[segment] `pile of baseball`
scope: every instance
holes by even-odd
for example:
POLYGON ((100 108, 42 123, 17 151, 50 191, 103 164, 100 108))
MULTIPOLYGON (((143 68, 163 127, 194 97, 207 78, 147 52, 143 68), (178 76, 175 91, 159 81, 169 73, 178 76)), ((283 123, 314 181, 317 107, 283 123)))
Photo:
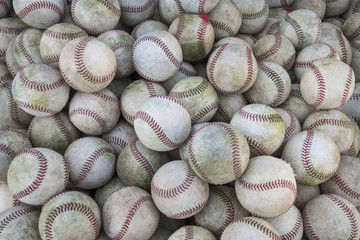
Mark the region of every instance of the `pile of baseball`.
POLYGON ((360 203, 360 0, 22 0, 0 0, 0 240, 104 240, 108 239, 145 240, 237 240, 281 240, 360 240, 360 214, 356 208, 360 203))

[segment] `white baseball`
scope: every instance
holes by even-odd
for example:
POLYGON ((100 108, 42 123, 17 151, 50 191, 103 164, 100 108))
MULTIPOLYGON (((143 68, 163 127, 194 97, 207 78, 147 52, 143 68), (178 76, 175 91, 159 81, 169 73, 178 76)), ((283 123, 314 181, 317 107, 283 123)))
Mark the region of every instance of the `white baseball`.
POLYGON ((336 172, 339 166, 340 158, 340 153, 338 148, 333 140, 322 132, 310 130, 306 130, 296 134, 287 142, 282 153, 282 159, 287 162, 290 163, 294 170, 295 175, 298 182, 308 185, 315 185, 326 181, 332 177, 336 172))
POLYGON ((168 96, 154 96, 148 99, 141 107, 135 116, 134 124, 135 132, 142 143, 149 148, 156 151, 167 151, 178 148, 187 138, 190 132, 191 124, 190 114, 182 102, 176 99, 168 96), (178 126, 175 128, 172 126, 178 126))
POLYGON ((11 11, 12 4, 11 0, 1 0, 0 3, 0 18, 4 18, 8 16, 10 13, 10 9, 11 11))
POLYGON ((264 27, 261 31, 254 35, 257 39, 261 39, 263 37, 267 35, 273 34, 277 34, 279 33, 280 25, 280 19, 276 18, 268 18, 268 19, 265 26, 264 27))
POLYGON ((161 21, 153 20, 147 20, 143 21, 134 27, 131 33, 131 36, 135 39, 139 38, 139 37, 148 32, 154 30, 161 30, 168 31, 168 26, 162 22, 161 21))
POLYGON ((95 137, 84 137, 78 139, 68 146, 64 155, 67 164, 69 169, 70 181, 77 187, 85 189, 95 189, 100 187, 107 183, 112 177, 115 171, 115 164, 116 160, 114 151, 110 145, 103 139, 95 137))
POLYGON ((17 16, 24 22, 32 27, 41 29, 45 29, 53 25, 62 21, 63 17, 65 0, 51 0, 53 1, 45 0, 29 0, 25 1, 19 0, 13 0, 13 7, 17 16))
POLYGON ((45 64, 47 64, 51 66, 58 67, 60 55, 62 50, 65 46, 69 42, 74 39, 87 36, 86 32, 80 28, 72 24, 66 23, 60 23, 47 28, 43 33, 41 38, 39 47, 41 56, 45 64))
POLYGON ((35 116, 44 116, 42 117, 53 115, 59 113, 65 106, 69 98, 70 88, 65 82, 58 69, 44 64, 30 64, 19 71, 14 79, 12 83, 12 91, 13 97, 17 105, 26 112, 35 116))
POLYGON ((154 14, 155 10, 156 1, 152 0, 140 0, 136 1, 128 0, 120 0, 119 3, 121 8, 122 14, 120 19, 122 23, 123 23, 128 26, 132 27, 144 21, 151 19, 154 14))
POLYGON ((57 194, 65 190, 67 186, 69 178, 68 168, 63 156, 53 150, 45 148, 32 148, 24 150, 18 154, 16 156, 12 161, 9 167, 8 174, 8 186, 15 199, 17 199, 27 204, 36 205, 42 205, 52 197, 57 194))
POLYGON ((190 63, 185 61, 183 61, 178 71, 171 77, 165 81, 163 82, 161 82, 161 84, 165 89, 168 92, 172 91, 171 90, 175 85, 176 84, 183 79, 190 77, 197 76, 201 76, 199 75, 198 75, 196 70, 194 66, 190 63))
POLYGON ((360 83, 355 83, 355 87, 353 92, 351 96, 347 102, 342 106, 338 108, 336 108, 349 116, 349 117, 353 118, 358 125, 359 127, 360 125, 360 110, 358 107, 358 106, 360 99, 360 83))
POLYGON ((72 98, 70 102, 69 109, 69 116, 71 121, 80 131, 90 135, 97 135, 104 134, 108 132, 115 127, 120 117, 120 113, 119 100, 114 93, 107 89, 103 89, 97 92, 86 93, 82 92, 77 92, 72 98))
MULTIPOLYGON (((14 44, 16 39, 14 38, 8 45, 8 47, 6 51, 5 62, 8 69, 8 70, 12 76, 13 77, 15 77, 18 72, 21 68, 17 62, 15 58, 14 51, 14 44)), ((1 53, 1 49, 0 51, 1 53)))
POLYGON ((169 218, 180 219, 188 218, 195 215, 197 213, 206 205, 209 195, 209 185, 198 177, 184 161, 180 160, 176 160, 165 164, 155 173, 151 183, 151 194, 155 204, 159 210, 169 218))
POLYGON ((160 215, 158 210, 155 205, 151 195, 144 190, 133 186, 129 186, 120 189, 111 194, 105 201, 102 212, 103 226, 105 233, 112 239, 140 239, 139 235, 144 239, 149 239, 155 231, 158 226, 160 215))
POLYGON ((224 122, 229 123, 236 112, 239 109, 247 104, 247 101, 243 94, 229 95, 223 94, 218 92, 219 102, 218 110, 217 111, 212 119, 212 121, 217 122, 224 122))
POLYGON ((347 200, 342 197, 335 194, 322 194, 307 203, 303 211, 303 217, 305 233, 310 240, 321 239, 359 239, 360 235, 360 217, 359 213, 353 205, 347 200))
POLYGON ((321 194, 320 185, 315 185, 311 186, 299 183, 298 181, 297 183, 297 197, 294 204, 300 211, 302 211, 306 204, 311 200, 315 198, 321 194))
POLYGON ((126 185, 122 182, 118 176, 114 176, 110 181, 101 187, 97 189, 96 190, 94 197, 94 199, 97 203, 99 205, 100 209, 102 209, 107 198, 113 193, 119 189, 125 187, 126 185))
POLYGON ((243 175, 236 180, 235 187, 236 194, 242 206, 253 215, 268 218, 276 217, 281 215, 288 211, 295 201, 297 192, 296 187, 296 180, 292 169, 290 165, 278 158, 267 156, 259 156, 261 157, 256 157, 249 160, 249 164, 243 175), (258 174, 260 172, 263 174, 258 174))
POLYGON ((185 226, 180 228, 171 235, 168 239, 169 240, 188 239, 186 238, 195 239, 201 239, 212 240, 216 240, 216 238, 210 231, 205 228, 198 226, 186 225, 188 226, 185 226))

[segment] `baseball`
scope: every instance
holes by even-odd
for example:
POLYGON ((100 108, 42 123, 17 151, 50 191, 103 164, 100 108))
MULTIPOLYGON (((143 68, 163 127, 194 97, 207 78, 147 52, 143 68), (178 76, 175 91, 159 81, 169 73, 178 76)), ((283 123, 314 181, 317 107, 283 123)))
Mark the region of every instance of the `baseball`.
POLYGON ((193 216, 202 210, 207 203, 209 196, 209 185, 198 177, 187 164, 187 163, 181 160, 176 160, 165 164, 157 171, 152 179, 151 186, 151 194, 157 208, 168 217, 174 219, 184 219, 193 216))
POLYGON ((120 189, 126 186, 119 178, 120 177, 115 176, 107 183, 101 187, 97 189, 94 196, 94 200, 96 201, 100 208, 101 209, 102 209, 107 198, 113 193, 119 189, 120 189))
POLYGON ((69 171, 70 181, 77 187, 85 189, 96 189, 106 184, 112 177, 115 171, 115 164, 116 160, 113 148, 103 139, 95 137, 84 137, 78 139, 68 146, 64 155, 69 171))
POLYGON ((59 113, 65 106, 68 100, 70 92, 70 87, 65 82, 58 69, 44 64, 31 64, 19 70, 12 83, 12 92, 14 100, 19 107, 31 115, 43 117, 53 115, 59 113))
POLYGON ((320 195, 321 193, 320 185, 315 185, 311 186, 299 183, 298 181, 297 184, 297 196, 294 204, 301 212, 307 203, 308 202, 313 199, 320 195))
POLYGON ((217 122, 222 122, 229 123, 236 112, 239 109, 247 104, 247 101, 243 94, 229 95, 223 94, 218 92, 219 104, 218 109, 213 118, 212 117, 212 121, 217 122))
POLYGON ((63 238, 68 239, 96 239, 99 234, 101 227, 101 213, 99 208, 95 201, 91 197, 84 193, 77 191, 66 191, 56 195, 43 205, 38 223, 38 228, 42 239, 59 239, 63 238))
POLYGON ((183 103, 176 99, 168 96, 153 96, 144 102, 135 116, 134 125, 135 131, 140 141, 147 147, 156 151, 167 151, 178 148, 187 138, 190 132, 191 124, 191 120, 190 115, 183 103), (173 128, 174 124, 178 127, 173 128))
POLYGON ((191 63, 184 61, 183 61, 178 71, 171 77, 165 81, 163 82, 161 82, 161 84, 165 89, 168 92, 170 92, 173 87, 180 81, 186 78, 196 76, 200 76, 197 72, 195 68, 191 63))
POLYGON ((209 121, 215 114, 218 109, 219 101, 217 94, 215 90, 212 86, 209 81, 204 78, 200 77, 190 77, 180 81, 173 87, 169 93, 169 96, 179 100, 181 102, 182 102, 189 112, 191 119, 192 124, 200 123, 209 121))
POLYGON ((340 153, 338 148, 334 141, 328 136, 321 132, 312 130, 305 130, 293 136, 286 144, 282 153, 282 159, 287 162, 292 166, 297 181, 303 184, 310 185, 316 185, 326 181, 334 175, 338 169, 340 160, 340 153))
POLYGON ((44 148, 30 148, 23 151, 16 155, 10 164, 7 177, 9 189, 14 197, 24 203, 32 205, 42 205, 53 196, 65 190, 67 186, 69 178, 68 168, 62 155, 50 149, 44 148))
POLYGON ((196 130, 191 137, 191 138, 188 148, 189 164, 192 169, 203 181, 215 185, 225 184, 235 180, 241 176, 247 167, 250 155, 250 150, 245 138, 239 130, 232 126, 226 123, 218 123, 208 123, 196 130))
POLYGON ((59 60, 59 68, 63 77, 69 86, 79 91, 86 92, 94 92, 102 89, 109 85, 116 73, 117 68, 115 55, 109 46, 93 37, 81 37, 83 38, 78 38, 71 41, 65 46, 61 52, 59 60))
POLYGON ((161 30, 168 31, 168 26, 163 23, 159 21, 153 20, 147 20, 143 21, 134 27, 131 33, 131 36, 135 39, 139 38, 139 37, 148 32, 154 30, 161 30))
POLYGON ((13 78, 6 65, 5 64, 0 62, 0 85, 4 84, 4 83, 9 81, 12 80, 13 80, 13 78))
POLYGON ((5 59, 6 66, 12 77, 15 77, 21 68, 17 62, 15 58, 14 51, 14 44, 16 39, 14 38, 8 45, 8 46, 5 53, 6 54, 5 59))
POLYGON ((360 24, 360 13, 356 13, 347 18, 342 29, 343 33, 349 41, 351 41, 360 40, 360 28, 359 30, 360 24))
POLYGON ((295 201, 297 192, 295 177, 292 169, 289 164, 278 158, 267 156, 259 156, 249 160, 249 164, 244 173, 241 177, 237 179, 235 185, 236 195, 242 206, 252 215, 267 218, 273 218, 281 215, 288 211, 295 201), (263 174, 258 174, 259 171, 263 174))
POLYGON ((360 236, 360 216, 354 205, 347 200, 335 194, 322 194, 307 203, 303 211, 304 228, 306 236, 311 240, 318 239, 327 239, 331 238, 335 239, 339 239, 343 238, 348 239, 358 239, 360 236))
POLYGON ((188 237, 191 236, 190 240, 191 239, 199 239, 216 240, 216 237, 208 230, 204 228, 197 226, 184 226, 173 233, 168 239, 169 240, 173 240, 190 238, 188 237))
POLYGON ((350 66, 353 68, 355 76, 355 81, 358 82, 359 82, 360 76, 360 40, 357 40, 350 42, 350 44, 352 52, 352 60, 351 58, 350 66))
POLYGON ((326 2, 326 9, 325 16, 328 17, 334 17, 339 16, 344 13, 349 8, 351 0, 332 0, 334 1, 330 1, 326 2))
POLYGON ((143 21, 151 19, 151 18, 154 14, 155 10, 156 1, 152 0, 140 0, 136 1, 128 0, 120 0, 119 2, 121 10, 121 19, 120 17, 121 22, 128 26, 135 26, 140 23, 144 22, 143 21))

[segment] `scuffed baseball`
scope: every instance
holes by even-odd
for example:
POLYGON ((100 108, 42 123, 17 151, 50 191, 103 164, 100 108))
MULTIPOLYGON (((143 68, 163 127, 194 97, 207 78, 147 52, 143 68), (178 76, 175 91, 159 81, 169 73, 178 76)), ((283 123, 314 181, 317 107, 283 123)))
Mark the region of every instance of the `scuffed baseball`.
POLYGON ((185 239, 190 237, 192 239, 200 239, 215 240, 216 238, 210 231, 205 228, 198 226, 187 225, 179 229, 172 234, 168 239, 168 240, 172 240, 185 239))

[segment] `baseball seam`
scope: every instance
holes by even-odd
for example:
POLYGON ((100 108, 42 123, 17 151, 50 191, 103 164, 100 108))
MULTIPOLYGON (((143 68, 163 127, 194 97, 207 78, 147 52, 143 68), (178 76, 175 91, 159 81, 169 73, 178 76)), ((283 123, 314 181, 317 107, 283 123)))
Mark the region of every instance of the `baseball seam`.
POLYGON ((112 238, 110 239, 117 240, 123 239, 132 221, 135 216, 136 212, 141 208, 141 206, 147 202, 153 202, 152 197, 150 196, 143 196, 133 204, 130 209, 124 220, 123 225, 122 223, 121 228, 114 238, 112 238))
POLYGON ((205 15, 206 16, 200 16, 201 18, 197 32, 197 43, 199 50, 199 52, 204 59, 207 55, 208 54, 206 50, 205 44, 206 36, 205 38, 207 26, 211 23, 210 22, 209 18, 205 15))
POLYGON ((350 121, 346 121, 338 119, 332 119, 326 118, 328 119, 321 119, 317 120, 311 124, 307 127, 305 128, 308 129, 313 130, 317 130, 317 128, 319 128, 323 126, 337 126, 350 129, 353 129, 353 123, 350 121))
POLYGON ((82 166, 78 176, 74 179, 71 181, 76 185, 80 184, 88 175, 91 171, 96 162, 101 161, 101 157, 102 157, 107 154, 114 155, 114 151, 112 148, 106 147, 102 147, 91 153, 90 156, 87 157, 83 165, 82 166))
POLYGON ((59 114, 54 114, 53 117, 55 125, 59 128, 60 132, 64 136, 68 146, 69 145, 72 143, 73 139, 73 137, 70 131, 66 125, 65 124, 63 120, 60 116, 59 114))
POLYGON ((287 128, 285 129, 284 140, 287 139, 289 139, 294 132, 296 125, 295 119, 296 119, 293 113, 292 113, 288 110, 287 109, 283 109, 290 117, 290 122, 287 128))
POLYGON ((6 73, 6 74, 1 76, 0 79, 0 85, 1 85, 8 81, 12 79, 12 76, 10 72, 6 73))
POLYGON ((112 145, 115 145, 122 148, 122 149, 125 148, 128 143, 128 142, 121 138, 117 136, 108 136, 101 138, 103 139, 107 142, 112 145))
POLYGON ((309 105, 316 109, 322 104, 325 99, 326 90, 326 86, 325 82, 324 77, 321 73, 319 68, 313 64, 310 64, 309 67, 312 70, 317 82, 317 94, 315 102, 312 104, 309 105))
POLYGON ((307 130, 307 134, 302 147, 301 152, 301 157, 302 163, 306 173, 313 177, 317 179, 322 180, 328 179, 334 175, 337 170, 337 169, 331 173, 325 174, 318 172, 314 167, 310 157, 312 144, 313 144, 314 136, 314 131, 312 130, 307 130))
POLYGON ((47 9, 51 10, 57 14, 59 18, 58 22, 60 22, 61 21, 63 17, 63 13, 61 9, 58 5, 53 2, 49 1, 37 1, 30 3, 22 8, 19 12, 16 13, 19 18, 22 19, 26 17, 29 14, 37 10, 42 9, 47 9))
POLYGON ((267 13, 267 4, 268 3, 264 2, 264 6, 263 7, 260 11, 252 13, 248 13, 242 12, 242 19, 245 20, 251 20, 262 17, 263 16, 267 13))
POLYGON ((42 57, 42 58, 44 62, 44 63, 48 64, 57 63, 59 62, 60 54, 54 54, 50 55, 47 55, 42 57))
POLYGON ((284 62, 286 63, 283 63, 282 67, 287 71, 289 71, 292 67, 296 58, 296 52, 295 52, 284 62))
POLYGON ((213 110, 217 110, 219 103, 220 102, 213 102, 203 108, 194 116, 192 116, 191 121, 194 124, 199 122, 200 121, 208 114, 213 110))
POLYGON ((87 36, 87 35, 84 31, 71 33, 67 32, 58 32, 48 29, 46 29, 43 34, 43 35, 48 37, 50 38, 62 40, 72 40, 78 38, 87 36))
POLYGON ((280 25, 280 21, 276 21, 276 22, 270 24, 267 28, 265 32, 265 35, 275 34, 277 34, 273 32, 277 29, 279 29, 280 25))
POLYGON ((274 123, 275 122, 282 122, 282 120, 281 116, 277 113, 271 114, 260 114, 248 112, 240 108, 238 111, 239 115, 244 119, 251 121, 262 122, 274 123))
POLYGON ((186 218, 188 216, 198 212, 206 205, 207 201, 208 200, 206 200, 202 202, 197 204, 197 205, 189 209, 184 210, 169 216, 168 217, 172 219, 186 218))
POLYGON ((198 13, 201 14, 205 14, 205 6, 206 0, 199 0, 198 3, 198 13))
POLYGON ((7 145, 3 143, 0 143, 0 152, 6 154, 10 161, 11 160, 16 156, 16 153, 7 145))
POLYGON ((57 217, 66 212, 71 212, 71 211, 80 213, 84 215, 88 218, 90 224, 94 232, 94 238, 96 238, 99 234, 100 230, 100 226, 97 220, 98 220, 96 216, 92 210, 87 206, 81 203, 71 202, 69 203, 65 203, 57 207, 50 212, 45 222, 45 229, 44 231, 46 239, 54 239, 53 232, 53 226, 57 217))
POLYGON ((280 104, 281 101, 283 100, 285 92, 285 86, 283 81, 282 80, 280 75, 275 71, 264 64, 263 63, 259 63, 259 67, 268 78, 274 83, 277 90, 277 93, 273 101, 270 103, 269 104, 270 107, 274 107, 280 104))
POLYGON ((185 13, 185 11, 183 7, 182 8, 181 0, 174 0, 174 4, 175 4, 177 9, 179 13, 179 15, 183 13, 185 13))
POLYGON ((231 222, 234 223, 241 223, 252 226, 253 227, 264 233, 264 234, 272 239, 277 240, 281 240, 277 233, 276 233, 266 226, 265 226, 258 222, 252 219, 248 218, 241 218, 231 222))
POLYGON ((295 224, 293 227, 290 231, 286 233, 281 235, 281 239, 284 240, 286 240, 295 239, 297 235, 298 236, 299 233, 303 222, 302 217, 300 212, 297 212, 297 216, 295 224))
POLYGON ((69 114, 70 120, 71 118, 77 115, 82 115, 87 116, 91 118, 97 122, 101 128, 102 132, 106 132, 107 130, 107 126, 106 122, 103 117, 98 114, 98 113, 94 111, 89 109, 83 108, 80 107, 80 108, 73 109, 69 114))
POLYGON ((3 218, 0 222, 0 238, 1 236, 1 235, 8 225, 14 220, 27 214, 39 211, 37 208, 33 207, 27 207, 29 208, 21 209, 20 209, 11 213, 3 218))
POLYGON ((27 149, 16 155, 19 156, 28 154, 32 155, 37 158, 38 164, 38 171, 36 175, 34 180, 24 188, 14 193, 13 196, 15 199, 19 199, 29 195, 30 194, 40 187, 47 173, 48 167, 47 159, 46 158, 39 150, 35 149, 27 149))
POLYGON ((192 226, 184 226, 185 230, 185 239, 183 240, 193 240, 194 238, 194 230, 192 226))
POLYGON ((221 103, 219 103, 218 110, 217 110, 220 115, 224 118, 225 122, 230 122, 232 118, 229 113, 221 103))
POLYGON ((114 44, 110 47, 113 52, 114 52, 120 49, 129 50, 129 51, 133 49, 132 48, 133 44, 125 42, 118 42, 114 44))
POLYGON ((15 101, 16 103, 19 107, 34 111, 45 113, 47 113, 51 115, 58 113, 58 111, 56 110, 51 109, 41 106, 37 106, 30 103, 29 103, 22 101, 15 101))
POLYGON ((349 67, 349 70, 346 81, 343 94, 341 102, 341 106, 342 106, 346 103, 348 99, 347 99, 350 92, 350 89, 353 78, 353 68, 351 67, 349 67))
POLYGON ((7 95, 8 103, 8 109, 9 115, 12 121, 14 121, 17 125, 21 127, 25 127, 25 126, 20 120, 18 111, 18 107, 14 99, 13 100, 12 90, 12 86, 10 85, 6 86, 4 86, 5 88, 5 94, 7 95))
POLYGON ((123 12, 138 13, 146 11, 152 6, 154 1, 153 0, 149 0, 146 2, 141 6, 121 6, 121 9, 123 12))
POLYGON ((258 61, 264 61, 274 55, 277 54, 279 49, 280 49, 282 42, 282 36, 281 36, 278 34, 272 34, 268 36, 273 36, 275 37, 275 41, 266 52, 257 56, 255 56, 258 61))
POLYGON ((195 173, 191 170, 191 168, 187 166, 186 175, 184 180, 177 186, 172 188, 166 189, 159 188, 154 182, 151 183, 151 187, 152 193, 153 194, 160 197, 165 198, 174 198, 185 192, 186 190, 190 188, 192 183, 193 183, 195 177, 195 173))
POLYGON ((129 144, 130 150, 131 153, 134 158, 138 164, 142 167, 145 172, 146 177, 148 181, 152 181, 151 180, 155 173, 155 171, 150 162, 145 156, 141 153, 136 144, 138 140, 134 140, 129 144))
POLYGON ((232 27, 228 24, 225 23, 218 20, 212 19, 210 19, 210 22, 214 28, 219 29, 224 31, 230 36, 234 36, 236 33, 234 29, 232 29, 232 27))
MULTIPOLYGON (((311 65, 314 61, 318 60, 319 59, 314 59, 316 60, 297 62, 293 65, 295 66, 293 67, 306 68, 311 65)), ((326 44, 329 48, 330 49, 330 53, 327 55, 321 58, 332 58, 336 59, 335 58, 337 54, 337 53, 334 49, 334 48, 326 44)))
POLYGON ((203 92, 210 86, 209 82, 204 78, 202 78, 202 80, 198 85, 193 88, 183 91, 171 91, 169 94, 169 96, 176 98, 187 98, 195 96, 202 93, 203 92))
POLYGON ((28 31, 29 30, 24 30, 24 31, 20 33, 16 39, 16 43, 20 50, 20 51, 28 62, 30 64, 35 64, 34 60, 33 60, 31 55, 29 53, 24 45, 24 36, 28 31))
POLYGON ((117 97, 109 96, 108 94, 101 92, 92 92, 87 94, 90 94, 88 95, 94 96, 103 100, 106 101, 113 103, 115 103, 117 106, 119 103, 119 99, 117 97))
POLYGON ((22 84, 29 89, 39 91, 51 91, 56 89, 64 85, 65 83, 65 82, 61 77, 57 80, 55 82, 49 83, 38 83, 31 80, 27 77, 24 71, 24 69, 21 69, 18 74, 19 74, 19 78, 22 84))
POLYGON ((1 0, 0 3, 1 7, 5 9, 5 17, 9 15, 8 14, 10 13, 10 6, 5 2, 7 1, 1 0))
POLYGON ((296 47, 294 48, 298 49, 302 49, 304 45, 305 37, 304 38, 304 33, 301 27, 294 19, 289 16, 289 14, 286 14, 284 18, 284 20, 290 24, 293 28, 296 33, 298 39, 298 43, 296 47))
POLYGON ((341 56, 340 56, 342 61, 346 63, 349 61, 349 56, 346 46, 343 34, 340 30, 336 29, 336 36, 341 49, 341 56))
POLYGON ((357 200, 360 199, 360 193, 359 193, 346 183, 344 179, 338 174, 337 173, 331 178, 331 182, 332 180, 340 190, 348 196, 352 198, 357 200))

